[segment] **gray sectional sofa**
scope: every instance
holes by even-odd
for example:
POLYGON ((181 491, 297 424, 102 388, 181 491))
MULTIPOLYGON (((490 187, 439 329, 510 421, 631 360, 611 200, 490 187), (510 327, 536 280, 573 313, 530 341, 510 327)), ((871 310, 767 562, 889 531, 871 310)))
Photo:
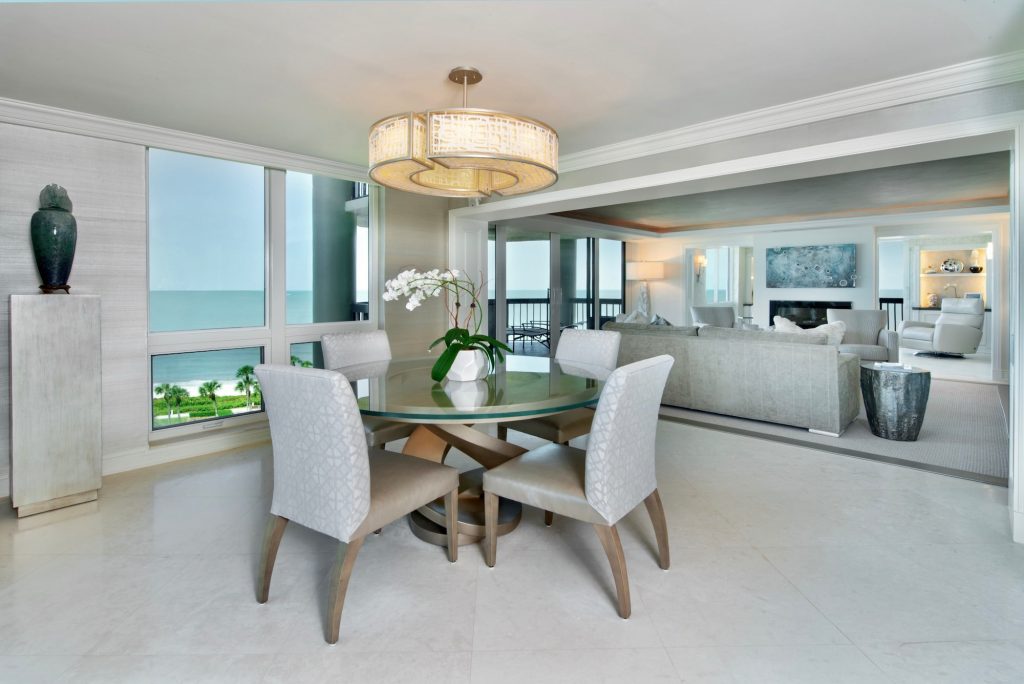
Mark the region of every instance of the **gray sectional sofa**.
POLYGON ((824 335, 754 331, 712 327, 658 326, 608 322, 603 328, 622 333, 618 365, 667 353, 676 360, 664 391, 663 404, 805 428, 838 437, 859 413, 859 359, 855 354, 840 353, 835 346, 828 345, 824 335))

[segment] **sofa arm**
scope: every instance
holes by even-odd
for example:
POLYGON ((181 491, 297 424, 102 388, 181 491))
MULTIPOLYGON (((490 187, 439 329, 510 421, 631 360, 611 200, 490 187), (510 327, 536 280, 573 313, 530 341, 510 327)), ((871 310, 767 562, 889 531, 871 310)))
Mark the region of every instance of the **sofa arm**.
POLYGON ((897 362, 899 359, 899 333, 886 329, 882 329, 879 333, 877 343, 880 346, 886 348, 889 362, 897 362))
POLYGON ((971 354, 976 352, 982 336, 982 330, 976 327, 948 323, 937 325, 933 339, 933 349, 938 352, 957 354, 971 354))

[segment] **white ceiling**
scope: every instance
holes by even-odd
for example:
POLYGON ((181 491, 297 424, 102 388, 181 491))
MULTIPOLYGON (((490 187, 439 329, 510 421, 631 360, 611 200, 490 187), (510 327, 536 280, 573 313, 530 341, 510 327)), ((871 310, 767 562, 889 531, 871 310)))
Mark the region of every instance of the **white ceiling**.
POLYGON ((750 110, 1024 48, 1024 3, 1020 0, 636 0, 612 2, 600 0, 498 1, 494 2, 390 2, 52 5, 20 4, 0 6, 0 97, 29 101, 358 164, 366 164, 366 131, 374 120, 399 111, 461 104, 461 89, 445 80, 449 68, 459 65, 477 66, 486 80, 470 90, 470 105, 517 112, 544 120, 557 128, 565 154, 750 110))

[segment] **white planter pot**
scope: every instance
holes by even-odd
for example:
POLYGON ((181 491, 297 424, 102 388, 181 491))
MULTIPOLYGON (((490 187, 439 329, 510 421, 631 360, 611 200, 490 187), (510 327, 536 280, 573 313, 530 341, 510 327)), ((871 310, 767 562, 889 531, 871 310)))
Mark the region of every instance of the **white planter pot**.
POLYGON ((452 366, 446 375, 446 379, 458 382, 469 382, 483 379, 489 372, 487 356, 481 350, 463 350, 458 353, 452 366))

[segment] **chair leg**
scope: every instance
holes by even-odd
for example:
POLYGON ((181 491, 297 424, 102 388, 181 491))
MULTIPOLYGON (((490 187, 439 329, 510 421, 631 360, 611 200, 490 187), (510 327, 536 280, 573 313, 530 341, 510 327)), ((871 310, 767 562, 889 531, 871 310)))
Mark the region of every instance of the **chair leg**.
POLYGON ((658 490, 654 489, 652 493, 645 499, 645 504, 654 529, 658 546, 659 556, 659 567, 666 570, 670 568, 670 554, 666 519, 658 490))
POLYGON ((616 527, 594 524, 595 529, 610 563, 616 589, 618 604, 618 614, 624 619, 629 619, 631 612, 631 605, 626 564, 619 536, 616 527))
POLYGON ((497 435, 498 439, 505 440, 507 441, 508 428, 500 424, 497 428, 497 435))
POLYGON ((485 560, 488 567, 494 567, 496 560, 497 526, 498 504, 498 495, 485 491, 484 496, 485 518, 485 560))
POLYGON ((288 519, 278 516, 272 515, 265 530, 257 590, 257 601, 262 604, 267 602, 269 595, 269 588, 278 550, 288 519))
POLYGON ((332 644, 337 643, 339 636, 341 616, 349 581, 357 555, 363 543, 365 537, 359 537, 347 543, 340 543, 332 576, 328 609, 328 619, 326 641, 332 644))
POLYGON ((553 512, 545 510, 544 513, 544 524, 549 527, 553 524, 553 512))
POLYGON ((445 496, 445 504, 447 520, 447 534, 448 556, 451 563, 455 563, 458 558, 459 537, 458 524, 458 510, 459 488, 457 487, 445 496))

